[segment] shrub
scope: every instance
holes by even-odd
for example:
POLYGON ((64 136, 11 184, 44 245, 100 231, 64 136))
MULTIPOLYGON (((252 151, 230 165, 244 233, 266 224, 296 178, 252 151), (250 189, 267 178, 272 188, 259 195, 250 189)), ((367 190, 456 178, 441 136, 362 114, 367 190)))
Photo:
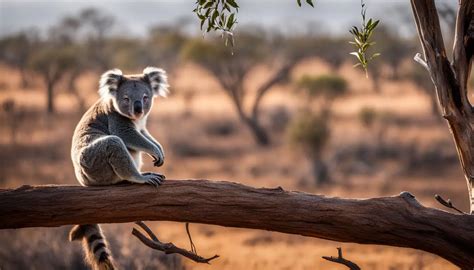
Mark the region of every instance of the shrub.
POLYGON ((319 115, 309 113, 307 114, 303 114, 298 117, 290 123, 288 130, 288 134, 289 138, 292 143, 301 147, 312 157, 320 157, 321 153, 325 146, 328 141, 330 135, 330 131, 327 118, 323 117, 319 115))
POLYGON ((359 119, 362 124, 367 128, 371 128, 374 124, 377 118, 377 112, 374 108, 368 107, 363 107, 359 112, 359 119))
POLYGON ((313 98, 321 96, 329 99, 333 99, 342 95, 346 93, 348 89, 348 85, 346 80, 339 76, 335 75, 331 75, 311 76, 305 75, 297 83, 298 87, 306 91, 309 97, 313 98))

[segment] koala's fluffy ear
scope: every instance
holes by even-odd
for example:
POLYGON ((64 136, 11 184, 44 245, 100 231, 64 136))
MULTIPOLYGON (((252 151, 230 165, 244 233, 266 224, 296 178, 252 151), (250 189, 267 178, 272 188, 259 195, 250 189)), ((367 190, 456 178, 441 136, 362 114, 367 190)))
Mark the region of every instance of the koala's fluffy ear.
POLYGON ((106 97, 110 96, 112 92, 116 91, 123 78, 122 71, 118 69, 111 69, 113 70, 109 70, 101 75, 99 83, 99 93, 101 97, 106 97))
POLYGON ((169 86, 167 79, 166 71, 162 69, 154 67, 148 67, 144 69, 143 74, 145 81, 147 81, 150 85, 155 95, 166 97, 169 92, 168 88, 169 86))

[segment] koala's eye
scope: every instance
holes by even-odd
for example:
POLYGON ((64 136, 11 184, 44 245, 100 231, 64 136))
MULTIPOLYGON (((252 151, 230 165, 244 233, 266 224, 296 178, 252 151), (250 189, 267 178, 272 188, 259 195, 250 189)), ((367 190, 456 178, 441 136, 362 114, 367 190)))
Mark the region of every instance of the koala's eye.
POLYGON ((143 98, 143 101, 146 102, 148 101, 149 97, 145 95, 143 98))
POLYGON ((123 100, 125 102, 129 102, 129 98, 128 97, 124 97, 123 100))

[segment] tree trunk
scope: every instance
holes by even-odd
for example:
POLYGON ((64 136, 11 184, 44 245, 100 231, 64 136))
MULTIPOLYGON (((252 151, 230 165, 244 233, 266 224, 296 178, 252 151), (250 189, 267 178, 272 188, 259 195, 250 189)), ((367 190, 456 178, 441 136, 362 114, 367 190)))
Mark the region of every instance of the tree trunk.
POLYGON ((26 89, 30 87, 30 84, 27 77, 27 72, 26 74, 25 68, 20 68, 20 86, 22 89, 26 89))
POLYGON ((74 96, 76 100, 80 111, 83 112, 86 110, 86 104, 85 100, 81 95, 78 90, 76 84, 76 82, 80 74, 80 72, 78 71, 73 71, 70 76, 68 80, 68 87, 74 96))
POLYGON ((257 144, 261 145, 262 146, 267 146, 270 144, 270 140, 268 134, 264 128, 261 125, 258 120, 254 118, 250 118, 246 116, 244 116, 245 119, 243 120, 244 122, 249 128, 257 144))
POLYGON ((474 213, 474 196, 472 188, 474 180, 474 109, 468 100, 467 81, 470 73, 474 51, 474 0, 460 0, 456 26, 456 32, 453 51, 453 59, 452 64, 447 57, 436 8, 434 0, 411 0, 412 7, 424 55, 424 60, 419 56, 415 57, 428 71, 435 86, 437 96, 442 112, 443 117, 447 120, 467 182, 471 207, 471 213, 474 213))
POLYGON ((336 241, 407 247, 426 251, 440 256, 463 269, 470 270, 474 267, 474 216, 454 214, 422 206, 411 193, 404 192, 398 196, 366 199, 350 199, 332 198, 300 192, 288 192, 279 187, 274 189, 262 188, 254 188, 231 182, 215 182, 204 180, 168 180, 158 188, 146 185, 121 185, 101 187, 61 186, 24 186, 17 189, 0 189, 0 228, 49 227, 76 224, 132 222, 142 220, 157 220, 199 223, 242 228, 260 229, 320 238, 336 241))
POLYGON ((319 187, 319 186, 330 183, 330 177, 328 168, 325 162, 319 158, 313 158, 312 163, 312 172, 314 177, 314 181, 315 185, 319 187))
POLYGON ((50 79, 45 79, 46 83, 47 91, 47 112, 48 114, 52 114, 55 112, 54 95, 54 85, 55 83, 50 79))

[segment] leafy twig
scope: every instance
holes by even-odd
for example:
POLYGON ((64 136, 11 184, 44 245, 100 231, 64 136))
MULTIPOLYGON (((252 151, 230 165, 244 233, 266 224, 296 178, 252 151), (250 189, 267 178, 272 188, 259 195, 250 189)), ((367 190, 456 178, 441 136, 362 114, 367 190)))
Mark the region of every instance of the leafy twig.
POLYGON ((200 20, 200 26, 201 30, 207 33, 211 31, 220 31, 223 39, 225 40, 225 45, 231 44, 230 45, 232 48, 234 44, 233 31, 237 22, 236 14, 238 11, 239 6, 235 0, 197 0, 195 9, 193 11, 197 16, 200 20))
MULTIPOLYGON (((238 13, 239 6, 236 0, 196 0, 196 5, 193 11, 200 20, 200 29, 206 33, 212 31, 221 32, 221 35, 225 42, 226 47, 229 43, 232 48, 234 45, 234 40, 233 31, 237 22, 236 14, 238 13)), ((314 0, 305 0, 306 3, 312 7, 314 7, 314 0)), ((302 3, 302 0, 297 0, 297 5, 301 7, 302 3)))
POLYGON ((379 20, 374 20, 371 18, 366 22, 366 7, 365 3, 361 0, 361 8, 362 24, 361 28, 356 27, 358 26, 353 26, 349 32, 353 35, 354 41, 350 41, 349 43, 354 45, 357 51, 351 52, 350 54, 355 56, 359 62, 353 67, 362 66, 366 74, 366 77, 368 77, 368 66, 369 62, 380 55, 380 53, 375 53, 368 57, 368 49, 375 44, 375 42, 371 42, 370 39, 375 29, 379 23, 379 20))
MULTIPOLYGON (((306 3, 309 5, 314 8, 314 5, 313 0, 306 0, 306 3)), ((301 0, 297 0, 297 3, 300 8, 302 5, 301 0)))

